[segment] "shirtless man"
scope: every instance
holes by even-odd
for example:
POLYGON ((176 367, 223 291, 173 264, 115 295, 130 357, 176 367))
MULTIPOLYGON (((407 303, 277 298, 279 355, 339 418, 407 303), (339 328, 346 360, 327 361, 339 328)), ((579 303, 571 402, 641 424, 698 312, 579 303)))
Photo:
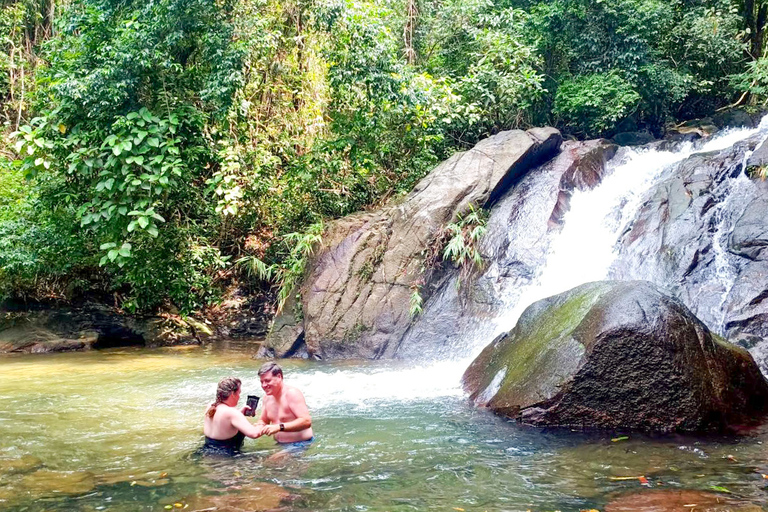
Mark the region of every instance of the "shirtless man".
POLYGON ((265 396, 260 420, 255 424, 256 428, 261 428, 260 435, 272 435, 279 444, 292 444, 296 443, 307 444, 313 440, 312 421, 303 395, 297 388, 283 384, 283 373, 281 367, 273 362, 263 364, 258 373, 265 396))

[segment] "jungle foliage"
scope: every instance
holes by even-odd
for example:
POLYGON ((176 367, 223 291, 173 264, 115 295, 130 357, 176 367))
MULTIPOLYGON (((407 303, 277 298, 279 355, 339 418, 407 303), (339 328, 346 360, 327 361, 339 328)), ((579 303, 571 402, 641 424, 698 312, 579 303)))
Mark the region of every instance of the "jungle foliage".
POLYGON ((109 294, 125 309, 138 311, 171 305, 187 313, 216 300, 233 279, 282 283, 281 300, 300 276, 314 244, 322 243, 322 221, 382 203, 406 192, 439 161, 501 130, 549 123, 580 137, 607 136, 640 126, 659 134, 667 123, 702 116, 736 101, 756 105, 768 97, 763 37, 767 3, 729 0, 375 0, 0 0, 0 119, 5 135, 0 154, 0 296, 67 297, 91 293, 109 294))

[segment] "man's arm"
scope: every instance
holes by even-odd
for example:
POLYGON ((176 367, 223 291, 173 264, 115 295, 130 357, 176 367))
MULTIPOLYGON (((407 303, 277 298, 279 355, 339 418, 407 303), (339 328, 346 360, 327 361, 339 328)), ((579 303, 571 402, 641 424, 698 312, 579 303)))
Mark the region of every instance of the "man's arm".
MULTIPOLYGON (((298 432, 311 427, 312 421, 302 393, 297 389, 294 388, 287 391, 286 395, 287 405, 296 417, 296 419, 283 423, 285 432, 298 432)), ((278 424, 266 424, 261 431, 262 435, 273 435, 281 430, 278 424)))
POLYGON ((301 431, 311 427, 312 421, 304 396, 298 389, 294 388, 288 392, 288 406, 296 417, 296 419, 284 424, 285 431, 292 432, 301 431))

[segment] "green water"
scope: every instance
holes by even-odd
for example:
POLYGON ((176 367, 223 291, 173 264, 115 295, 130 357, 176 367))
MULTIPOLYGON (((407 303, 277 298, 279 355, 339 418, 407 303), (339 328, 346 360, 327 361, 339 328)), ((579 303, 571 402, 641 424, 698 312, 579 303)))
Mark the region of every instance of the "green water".
POLYGON ((242 349, 185 348, 156 350, 127 349, 67 354, 8 356, 0 359, 0 511, 160 511, 177 503, 175 510, 271 510, 294 511, 337 510, 362 511, 459 510, 471 511, 686 510, 679 501, 668 508, 646 505, 660 501, 674 504, 665 492, 684 490, 679 500, 722 504, 696 510, 767 510, 768 475, 768 430, 732 438, 669 437, 658 439, 630 435, 628 440, 611 441, 621 433, 589 434, 544 431, 519 427, 471 406, 457 384, 464 363, 413 366, 403 363, 349 363, 285 362, 286 380, 304 390, 318 438, 305 454, 282 458, 271 439, 246 440, 244 455, 232 459, 197 456, 202 439, 202 415, 219 379, 230 374, 244 379, 244 393, 262 394, 255 374, 261 362, 242 349), (648 483, 621 478, 644 475, 648 483), (635 508, 620 508, 629 501, 635 508))

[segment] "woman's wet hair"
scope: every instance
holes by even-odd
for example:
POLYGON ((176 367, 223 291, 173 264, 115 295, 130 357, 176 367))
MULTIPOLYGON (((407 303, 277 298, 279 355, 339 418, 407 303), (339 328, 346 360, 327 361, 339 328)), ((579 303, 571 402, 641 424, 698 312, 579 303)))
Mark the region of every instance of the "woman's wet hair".
POLYGON ((234 377, 227 377, 220 381, 217 387, 216 396, 216 400, 209 409, 207 413, 212 419, 215 414, 217 406, 225 401, 233 394, 241 388, 241 380, 234 377))
POLYGON ((270 373, 274 376, 280 375, 279 376, 283 377, 283 372, 281 367, 277 363, 270 361, 271 362, 264 363, 261 367, 258 372, 258 376, 260 377, 265 374, 270 373))

